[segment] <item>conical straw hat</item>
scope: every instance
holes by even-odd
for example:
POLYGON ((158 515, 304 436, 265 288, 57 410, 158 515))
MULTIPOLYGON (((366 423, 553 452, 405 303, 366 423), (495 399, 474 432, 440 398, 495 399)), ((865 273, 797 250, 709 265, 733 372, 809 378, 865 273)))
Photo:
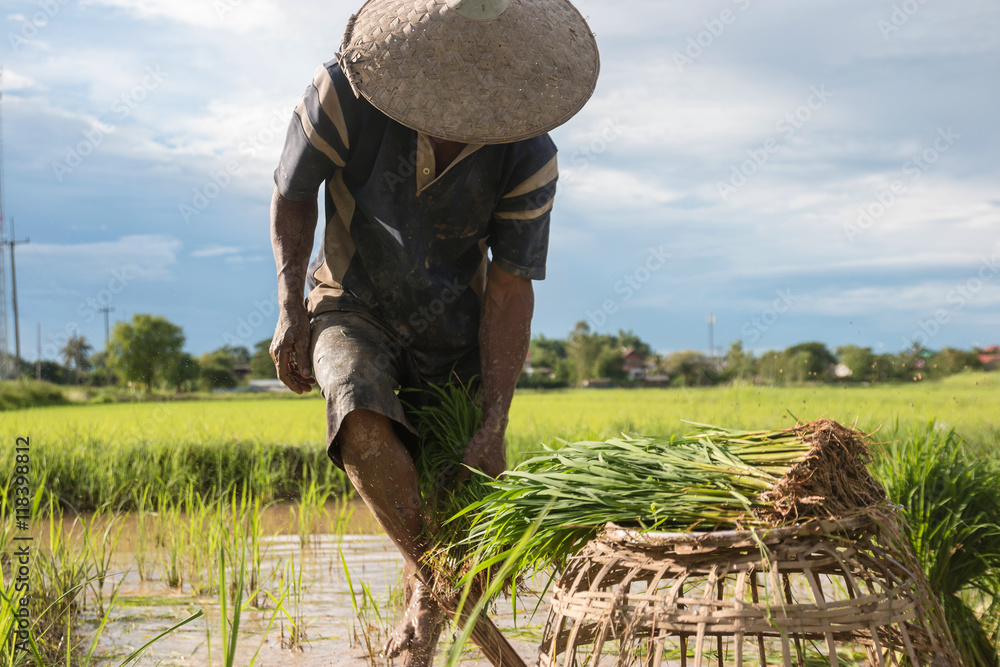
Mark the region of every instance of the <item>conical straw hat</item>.
POLYGON ((362 95, 376 108, 403 125, 443 139, 469 143, 506 143, 538 136, 566 122, 582 108, 595 89, 599 68, 597 44, 584 18, 568 0, 369 0, 349 21, 338 58, 356 94, 362 95))

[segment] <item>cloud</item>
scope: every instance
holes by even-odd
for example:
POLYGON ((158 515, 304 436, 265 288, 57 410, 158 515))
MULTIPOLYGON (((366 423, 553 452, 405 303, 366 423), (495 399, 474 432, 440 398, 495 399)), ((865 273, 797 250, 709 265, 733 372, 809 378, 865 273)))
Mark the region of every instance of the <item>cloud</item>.
POLYGON ((39 88, 39 84, 32 78, 21 74, 8 68, 3 68, 2 84, 3 92, 22 91, 32 89, 39 88))
POLYGON ((197 26, 235 30, 241 32, 281 23, 283 15, 277 4, 268 0, 91 0, 86 0, 81 4, 111 7, 126 11, 143 20, 151 21, 164 18, 181 23, 197 26))
POLYGON ((210 258, 222 256, 239 254, 244 249, 240 247, 213 245, 190 252, 190 257, 201 258, 210 258))
POLYGON ((138 278, 151 281, 171 280, 172 276, 170 269, 176 262, 183 242, 171 236, 156 234, 126 235, 114 241, 107 241, 66 244, 32 243, 20 247, 18 252, 25 265, 34 265, 38 275, 47 275, 55 282, 62 282, 68 279, 77 284, 82 282, 105 279, 114 271, 126 271, 138 278))

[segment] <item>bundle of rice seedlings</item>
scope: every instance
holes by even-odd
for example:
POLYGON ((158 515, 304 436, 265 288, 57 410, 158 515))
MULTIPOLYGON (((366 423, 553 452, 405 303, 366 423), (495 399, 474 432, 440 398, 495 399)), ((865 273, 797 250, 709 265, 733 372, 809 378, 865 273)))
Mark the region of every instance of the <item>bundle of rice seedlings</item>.
POLYGON ((483 554, 477 573, 512 556, 512 547, 537 525, 510 571, 513 579, 564 564, 566 558, 581 549, 606 522, 666 531, 705 531, 776 526, 811 517, 840 517, 885 501, 884 489, 867 473, 868 451, 865 435, 826 419, 780 430, 747 432, 702 425, 686 437, 622 437, 600 442, 565 443, 529 460, 489 485, 493 492, 458 515, 461 520, 474 516, 465 551, 483 554))
POLYGON ((1000 467, 995 459, 973 455, 953 430, 943 431, 932 422, 924 428, 913 430, 897 441, 885 444, 874 468, 876 475, 884 482, 890 501, 901 506, 907 533, 932 589, 940 598, 948 624, 966 667, 997 667, 1000 638, 1000 467))
POLYGON ((470 567, 467 538, 473 517, 451 519, 487 496, 491 490, 487 485, 490 478, 476 474, 461 484, 454 482, 463 468, 464 450, 481 423, 481 410, 470 389, 460 384, 450 383, 444 386, 431 385, 421 405, 406 404, 421 441, 421 454, 416 463, 419 485, 424 504, 426 540, 428 547, 425 563, 436 573, 435 583, 441 595, 451 595, 461 576, 470 567))

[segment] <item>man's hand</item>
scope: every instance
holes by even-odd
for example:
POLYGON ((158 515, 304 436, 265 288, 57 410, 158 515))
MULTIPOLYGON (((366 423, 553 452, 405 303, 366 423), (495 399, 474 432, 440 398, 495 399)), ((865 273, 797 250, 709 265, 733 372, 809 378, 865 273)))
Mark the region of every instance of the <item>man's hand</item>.
POLYGON ((304 304, 281 306, 277 325, 270 349, 270 353, 276 367, 278 378, 295 393, 300 394, 311 391, 316 381, 312 376, 310 354, 310 320, 304 304))
POLYGON ((503 435, 504 430, 488 423, 484 422, 470 441, 466 448, 463 464, 469 467, 462 469, 456 479, 457 483, 462 483, 471 477, 472 473, 468 468, 478 469, 491 477, 496 478, 506 470, 506 445, 503 435))

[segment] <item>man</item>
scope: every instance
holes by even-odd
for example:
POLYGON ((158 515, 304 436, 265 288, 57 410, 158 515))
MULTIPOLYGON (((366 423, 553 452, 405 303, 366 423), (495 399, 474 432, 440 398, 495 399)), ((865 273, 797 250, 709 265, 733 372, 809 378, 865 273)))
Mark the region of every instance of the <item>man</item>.
POLYGON ((408 605, 405 618, 385 649, 390 658, 408 650, 406 665, 429 665, 442 624, 442 612, 415 575, 425 547, 414 460, 419 454, 417 437, 394 390, 480 376, 481 427, 467 447, 464 463, 495 477, 505 469, 504 433, 514 388, 527 352, 533 308, 532 280, 544 279, 550 214, 557 176, 556 149, 546 133, 574 115, 592 95, 598 72, 597 47, 584 20, 567 0, 370 0, 349 22, 338 58, 319 68, 292 118, 276 177, 271 214, 272 241, 278 272, 280 316, 271 348, 279 379, 299 394, 318 383, 327 402, 329 457, 341 467, 408 563, 408 605), (321 184, 325 189, 326 223, 323 244, 313 264, 309 264, 317 215, 316 193, 321 184))

